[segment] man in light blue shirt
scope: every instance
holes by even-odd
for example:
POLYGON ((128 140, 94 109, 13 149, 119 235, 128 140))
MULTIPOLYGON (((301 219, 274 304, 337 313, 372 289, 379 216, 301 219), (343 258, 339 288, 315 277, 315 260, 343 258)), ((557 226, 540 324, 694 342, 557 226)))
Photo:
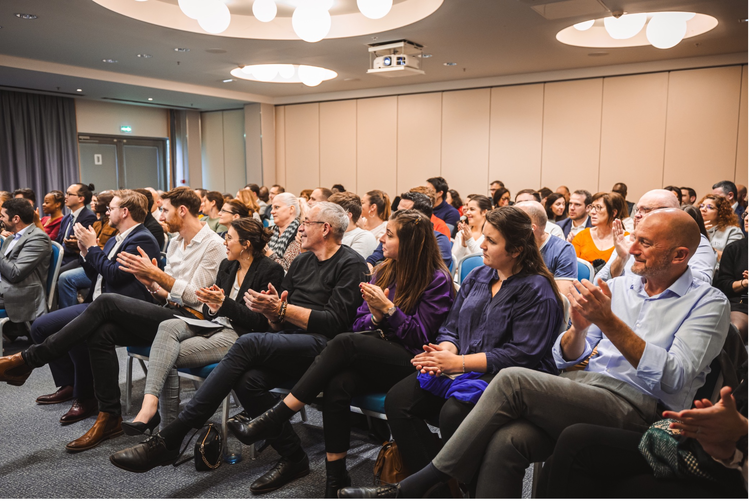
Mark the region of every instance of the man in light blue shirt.
MULTIPOLYGON (((606 281, 614 277, 634 275, 631 269, 634 263, 634 258, 629 253, 629 248, 633 241, 632 236, 625 236, 622 224, 619 220, 615 220, 614 229, 615 250, 606 265, 597 273, 596 277, 606 281)), ((661 189, 650 191, 643 195, 636 206, 633 216, 635 229, 646 215, 655 209, 673 208, 677 209, 680 205, 673 192, 661 189)), ((716 255, 711 246, 709 241, 705 236, 701 235, 700 243, 695 253, 689 261, 689 265, 694 277, 707 283, 712 284, 714 272, 716 265, 716 255)))
MULTIPOLYGON (((695 277, 687 264, 701 242, 697 223, 686 213, 678 209, 654 210, 640 222, 629 250, 633 259, 632 276, 616 278, 606 283, 577 282, 567 296, 571 304, 572 327, 560 335, 552 349, 558 368, 565 369, 580 363, 585 368, 555 376, 522 368, 505 368, 492 380, 477 404, 429 466, 392 488, 399 497, 419 497, 423 494, 416 486, 432 485, 452 477, 467 483, 476 478, 476 497, 512 498, 521 496, 525 469, 533 462, 545 460, 553 451, 556 439, 565 428, 578 422, 641 431, 660 418, 663 411, 689 408, 695 392, 704 382, 711 362, 720 352, 729 327, 729 305, 722 293, 695 277)), ((393 491, 386 489, 380 497, 392 497, 393 491)), ((348 490, 339 497, 353 497, 348 490)))

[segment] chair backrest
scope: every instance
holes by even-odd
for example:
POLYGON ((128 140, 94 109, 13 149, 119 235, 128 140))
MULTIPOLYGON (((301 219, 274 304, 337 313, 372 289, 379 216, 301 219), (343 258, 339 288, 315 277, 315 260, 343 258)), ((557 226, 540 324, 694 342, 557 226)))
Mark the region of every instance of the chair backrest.
POLYGON ((445 223, 448 229, 451 236, 451 238, 455 235, 454 230, 455 232, 455 225, 449 224, 450 223, 445 223))
POLYGON ((164 271, 166 266, 167 260, 167 256, 166 252, 162 252, 160 253, 159 264, 159 268, 163 271, 164 271))
POLYGON ((164 232, 164 242, 161 250, 162 252, 166 252, 170 241, 170 235, 168 232, 164 232))
POLYGON ((53 240, 51 242, 52 248, 51 261, 48 273, 46 292, 48 305, 48 310, 52 310, 54 296, 62 262, 63 248, 61 244, 53 240))
POLYGON ((578 265, 578 280, 580 281, 584 279, 584 278, 592 282, 595 276, 595 272, 593 267, 591 263, 587 261, 577 257, 578 265))
POLYGON ((449 269, 451 276, 453 276, 456 270, 456 260, 455 256, 451 256, 451 263, 449 269))
POLYGON ((570 317, 570 304, 568 298, 563 295, 561 295, 563 302, 564 316, 561 328, 559 332, 561 333, 567 331, 569 323, 570 317))
POLYGON ((480 254, 475 254, 466 256, 461 259, 458 264, 458 275, 459 281, 461 284, 466 277, 473 269, 483 265, 483 256, 480 254))

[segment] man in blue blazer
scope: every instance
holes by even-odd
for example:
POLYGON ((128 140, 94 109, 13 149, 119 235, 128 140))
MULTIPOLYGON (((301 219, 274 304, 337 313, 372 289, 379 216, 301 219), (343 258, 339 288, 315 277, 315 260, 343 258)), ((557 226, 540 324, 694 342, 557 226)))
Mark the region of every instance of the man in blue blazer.
POLYGON ((67 189, 65 197, 65 205, 70 209, 71 213, 63 217, 56 241, 62 245, 64 249, 64 253, 62 263, 63 267, 72 263, 67 269, 63 268, 60 272, 79 266, 76 261, 80 252, 75 242, 74 227, 77 222, 87 228, 93 224, 97 219, 93 211, 85 207, 91 202, 92 196, 93 184, 87 185, 80 183, 75 183, 67 189))
POLYGON ((588 207, 591 203, 592 196, 587 190, 576 190, 570 195, 570 199, 568 203, 569 217, 555 223, 562 228, 566 240, 569 241, 573 238, 569 235, 573 229, 573 236, 583 229, 593 226, 588 215, 588 207))
MULTIPOLYGON (((160 246, 147 228, 142 224, 148 212, 146 196, 131 190, 116 191, 109 207, 109 224, 118 229, 118 234, 108 240, 103 249, 98 246, 95 232, 79 223, 75 224, 74 231, 80 253, 79 261, 92 284, 85 302, 55 311, 39 318, 32 326, 31 335, 36 343, 40 343, 79 316, 97 296, 104 292, 115 293, 150 302, 152 297, 143 284, 137 280, 133 274, 121 271, 116 257, 122 251, 137 255, 139 246, 152 258, 159 258, 160 246)), ((82 344, 70 350, 68 355, 49 364, 58 390, 52 394, 40 396, 36 402, 42 405, 60 403, 74 398, 73 406, 59 421, 65 425, 76 422, 97 413, 97 402, 94 396, 93 379, 86 345, 82 344)))

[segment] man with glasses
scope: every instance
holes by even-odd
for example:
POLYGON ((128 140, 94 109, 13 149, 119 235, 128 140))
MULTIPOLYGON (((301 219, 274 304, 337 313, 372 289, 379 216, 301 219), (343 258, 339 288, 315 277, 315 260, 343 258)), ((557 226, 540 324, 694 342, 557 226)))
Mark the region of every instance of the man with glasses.
MULTIPOLYGON (((613 233, 615 245, 615 249, 606 265, 597 273, 596 277, 606 281, 614 277, 633 275, 632 269, 635 262, 634 256, 629 253, 633 240, 633 235, 626 236, 621 220, 616 219, 613 224, 613 233)), ((672 192, 664 189, 656 189, 648 192, 642 196, 635 208, 633 216, 635 229, 647 214, 657 209, 679 208, 679 202, 672 192)), ((694 254, 690 259, 688 263, 694 277, 711 284, 716 264, 716 256, 707 238, 701 234, 699 246, 694 254)))
MULTIPOLYGON (((163 195, 162 220, 166 222, 171 231, 180 233, 169 246, 165 271, 159 269, 154 259, 141 249, 136 253, 120 252, 117 258, 119 271, 131 274, 147 288, 152 298, 157 304, 119 294, 103 293, 81 314, 43 342, 15 355, 0 358, 0 380, 18 386, 23 384, 33 370, 66 355, 73 347, 85 343, 88 349, 99 413, 96 421, 89 431, 65 447, 70 453, 91 449, 105 440, 122 434, 118 359, 115 348, 124 345, 151 345, 161 322, 179 316, 193 318, 203 318, 198 310, 202 305, 196 294, 197 289, 213 285, 220 264, 227 254, 223 240, 197 218, 201 200, 189 187, 178 187, 163 195)), ((111 205, 110 217, 117 217, 123 207, 111 205)))
POLYGON ((585 228, 589 228, 593 226, 588 215, 588 207, 591 203, 592 197, 591 193, 585 190, 576 190, 570 195, 570 199, 568 203, 568 211, 569 217, 555 223, 562 229, 565 239, 570 242, 572 238, 585 228))
MULTIPOLYGON (((240 337, 189 402, 176 420, 142 444, 116 453, 109 458, 115 466, 132 472, 143 472, 176 459, 184 437, 194 428, 201 428, 233 388, 246 411, 230 420, 230 429, 242 441, 250 421, 275 405, 286 407, 269 390, 302 376, 316 357, 326 346, 329 339, 351 329, 357 309, 362 302, 359 283, 367 280, 368 269, 363 258, 354 250, 340 243, 350 220, 342 207, 329 202, 318 202, 307 214, 299 229, 304 251, 292 263, 279 291, 269 284, 269 290, 260 292, 249 290, 245 296, 246 305, 253 311, 264 315, 275 332, 246 334, 240 337)), ((250 485, 253 494, 269 492, 309 473, 309 461, 292 426, 286 420, 282 433, 269 443, 282 457, 269 471, 250 485)))
POLYGON ((62 263, 63 268, 70 263, 74 263, 70 267, 61 269, 61 273, 65 271, 79 266, 77 262, 79 251, 75 238, 74 231, 74 225, 78 223, 87 228, 92 225, 97 219, 95 213, 86 206, 91 203, 93 186, 80 183, 75 183, 68 188, 65 195, 65 204, 71 212, 63 217, 58 235, 56 241, 62 245, 64 249, 64 253, 62 263))
MULTIPOLYGON (((115 192, 107 210, 110 226, 118 230, 118 235, 108 240, 102 250, 98 245, 95 231, 77 223, 74 230, 80 252, 79 260, 92 286, 84 302, 54 311, 36 320, 32 325, 31 336, 35 343, 41 343, 83 313, 93 301, 103 293, 115 293, 152 303, 150 292, 134 276, 121 270, 116 258, 121 251, 137 255, 139 246, 151 258, 158 258, 160 246, 143 223, 148 210, 145 196, 129 189, 115 192)), ((49 363, 57 391, 37 398, 36 402, 41 405, 56 404, 73 400, 72 406, 59 420, 64 425, 75 423, 97 413, 97 402, 94 396, 94 385, 88 349, 84 344, 79 344, 58 359, 49 363)))

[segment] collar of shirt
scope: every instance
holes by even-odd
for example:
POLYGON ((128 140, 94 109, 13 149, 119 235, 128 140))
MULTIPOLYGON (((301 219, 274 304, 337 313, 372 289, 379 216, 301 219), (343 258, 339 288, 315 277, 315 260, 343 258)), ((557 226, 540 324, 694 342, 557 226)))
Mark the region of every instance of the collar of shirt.
POLYGON ((134 229, 138 227, 142 223, 137 223, 137 224, 126 230, 125 232, 119 233, 115 236, 116 242, 121 243, 126 237, 132 233, 134 229))
POLYGON ((32 226, 31 224, 27 226, 15 233, 14 238, 14 239, 18 239, 24 234, 26 230, 32 226))
MULTIPOLYGON (((208 226, 205 221, 202 224, 201 230, 192 238, 190 243, 187 247, 200 244, 203 240, 205 238, 212 233, 215 233, 208 226)), ((178 232, 178 236, 174 240, 182 247, 184 242, 184 238, 178 232)))
POLYGON ((571 219, 571 226, 573 229, 584 228, 586 225, 589 219, 589 216, 586 217, 581 225, 576 225, 574 221, 574 220, 571 219))
POLYGON ((655 296, 649 296, 645 290, 645 285, 646 279, 635 275, 634 276, 638 277, 636 283, 630 286, 631 289, 635 288, 639 297, 643 297, 645 300, 654 299, 659 299, 665 297, 668 292, 682 298, 688 291, 693 280, 692 272, 689 267, 688 267, 683 274, 661 293, 655 296))
POLYGON ((85 207, 85 205, 83 206, 77 210, 71 213, 73 223, 76 222, 78 217, 82 211, 85 207))

